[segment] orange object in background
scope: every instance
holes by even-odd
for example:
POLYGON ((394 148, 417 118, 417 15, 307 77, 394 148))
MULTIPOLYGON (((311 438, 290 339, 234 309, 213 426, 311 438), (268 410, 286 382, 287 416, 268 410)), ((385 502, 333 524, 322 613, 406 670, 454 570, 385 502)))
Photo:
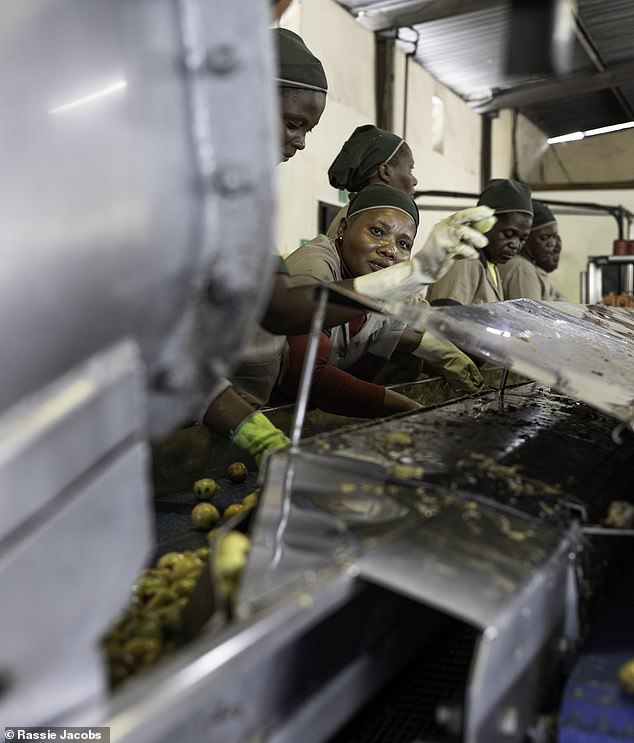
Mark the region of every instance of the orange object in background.
POLYGON ((620 239, 616 239, 613 243, 613 255, 626 255, 628 251, 628 241, 620 239))

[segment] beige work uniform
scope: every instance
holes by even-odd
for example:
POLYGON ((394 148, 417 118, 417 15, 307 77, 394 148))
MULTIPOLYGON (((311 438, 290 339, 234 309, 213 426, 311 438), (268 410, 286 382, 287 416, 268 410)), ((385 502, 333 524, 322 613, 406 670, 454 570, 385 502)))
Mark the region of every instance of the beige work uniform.
MULTIPOLYGON (((404 323, 369 313, 363 326, 354 336, 350 337, 348 324, 337 325, 329 330, 330 336, 330 364, 345 370, 367 353, 386 359, 390 358, 406 326, 404 323)), ((293 285, 300 285, 310 283, 339 281, 345 278, 338 253, 333 241, 325 235, 319 235, 313 240, 303 245, 285 259, 293 285)))
POLYGON ((498 268, 501 276, 504 295, 506 299, 528 298, 543 301, 567 301, 565 297, 552 285, 548 277, 548 273, 536 265, 528 258, 520 254, 498 268))
MULTIPOLYGON (((262 405, 266 404, 284 366, 284 359, 286 336, 271 334, 259 325, 252 327, 246 338, 238 366, 230 377, 233 385, 249 393, 262 405)), ((286 266, 280 255, 275 273, 287 273, 286 266)))
POLYGON ((496 302, 504 299, 501 278, 496 265, 493 269, 497 277, 497 287, 486 264, 482 253, 480 259, 464 259, 456 261, 444 277, 429 287, 427 295, 427 299, 431 304, 436 300, 448 299, 463 305, 496 302))

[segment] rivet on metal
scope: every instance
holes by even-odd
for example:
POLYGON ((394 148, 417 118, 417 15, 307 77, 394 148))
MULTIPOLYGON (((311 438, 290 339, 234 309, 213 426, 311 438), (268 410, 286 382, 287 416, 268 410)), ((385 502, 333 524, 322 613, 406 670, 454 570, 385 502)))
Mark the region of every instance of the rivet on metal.
POLYGON ((236 47, 230 44, 221 44, 207 51, 206 58, 206 65, 209 71, 221 75, 227 74, 235 70, 239 64, 240 58, 236 47))

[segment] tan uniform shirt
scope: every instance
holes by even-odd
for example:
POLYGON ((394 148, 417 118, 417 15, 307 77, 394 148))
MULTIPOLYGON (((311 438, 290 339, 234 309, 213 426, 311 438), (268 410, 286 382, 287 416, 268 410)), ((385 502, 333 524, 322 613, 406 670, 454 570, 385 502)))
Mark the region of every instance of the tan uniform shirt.
MULTIPOLYGON (((240 362, 231 377, 231 383, 255 397, 262 406, 268 402, 271 392, 280 375, 283 363, 286 335, 273 335, 258 324, 252 328, 245 341, 244 347, 241 353, 240 362)), ((279 255, 275 273, 288 273, 284 260, 279 255)))
POLYGON ((505 298, 502 292, 502 283, 497 266, 494 267, 498 279, 496 287, 489 270, 486 266, 483 259, 465 259, 457 261, 443 278, 430 286, 427 295, 427 300, 432 303, 436 300, 449 299, 462 305, 486 303, 500 301, 505 298))
MULTIPOLYGON (((330 363, 342 369, 346 369, 368 352, 384 359, 390 358, 405 328, 405 324, 391 319, 369 314, 366 321, 358 333, 350 337, 348 325, 344 324, 330 329, 330 346, 331 350, 330 363)), ((319 235, 313 240, 303 245, 287 257, 286 261, 293 285, 299 285, 309 283, 338 281, 345 278, 338 253, 333 241, 324 235, 319 235)))
POLYGON ((498 268, 501 276, 504 295, 506 299, 528 298, 543 301, 567 301, 563 295, 552 285, 548 277, 548 273, 536 265, 529 259, 519 254, 498 268))

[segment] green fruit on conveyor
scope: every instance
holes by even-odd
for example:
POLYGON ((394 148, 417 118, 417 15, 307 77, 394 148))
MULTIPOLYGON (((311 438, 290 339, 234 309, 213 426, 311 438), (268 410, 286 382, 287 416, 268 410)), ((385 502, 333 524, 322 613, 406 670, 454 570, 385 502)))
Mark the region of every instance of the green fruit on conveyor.
POLYGON ((219 490, 219 486, 216 481, 210 478, 204 478, 196 481, 193 486, 193 491, 196 498, 200 500, 210 500, 215 493, 219 490))
POLYGON ((192 525, 197 529, 207 531, 221 519, 218 510, 211 503, 201 503, 194 507, 192 514, 192 525))

